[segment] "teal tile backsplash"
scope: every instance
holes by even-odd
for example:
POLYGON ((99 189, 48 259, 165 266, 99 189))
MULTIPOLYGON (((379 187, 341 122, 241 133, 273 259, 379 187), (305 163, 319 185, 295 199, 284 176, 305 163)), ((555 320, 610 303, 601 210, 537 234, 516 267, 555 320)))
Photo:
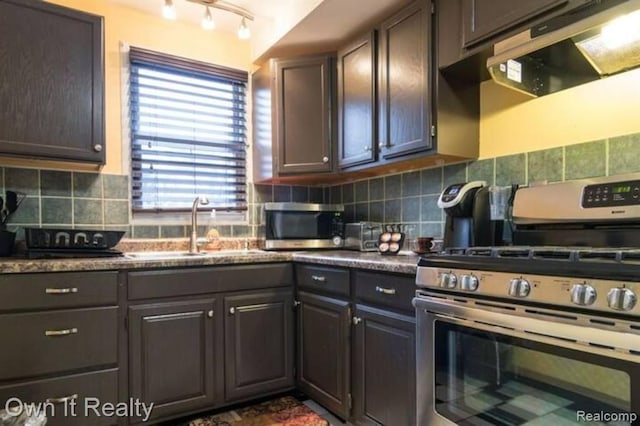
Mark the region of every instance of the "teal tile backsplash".
MULTIPOLYGON (((345 204, 345 216, 347 221, 370 220, 392 223, 402 222, 408 225, 413 225, 422 236, 443 236, 445 215, 437 206, 438 196, 444 187, 454 183, 477 180, 483 180, 490 184, 507 185, 514 183, 527 184, 533 182, 555 182, 580 178, 622 174, 640 171, 640 133, 613 138, 554 148, 425 169, 419 171, 420 179, 415 179, 419 172, 413 171, 355 182, 355 187, 364 186, 363 182, 369 181, 369 203, 368 216, 359 216, 358 212, 365 208, 351 208, 349 200, 342 200, 345 204), (415 199, 414 194, 422 194, 418 203, 415 199), (384 194, 380 188, 384 180, 384 194)), ((330 187, 326 194, 334 194, 341 186, 330 187)))
POLYGON ((565 172, 565 180, 571 180, 592 177, 602 176, 606 174, 606 165, 607 161, 606 154, 606 141, 595 141, 565 147, 565 159, 566 163, 565 172))
MULTIPOLYGON (((248 223, 215 225, 222 237, 244 237, 258 236, 263 226, 261 220, 264 202, 282 201, 344 203, 346 221, 369 220, 387 223, 405 223, 414 235, 442 237, 445 217, 436 204, 441 190, 449 184, 481 179, 491 184, 505 185, 513 183, 550 182, 635 172, 640 172, 640 133, 625 136, 506 156, 405 172, 324 187, 259 184, 248 186, 248 223)), ((13 167, 0 168, 0 190, 17 190, 28 194, 28 198, 10 220, 9 226, 16 228, 27 226, 96 227, 127 230, 127 235, 136 238, 185 237, 190 233, 189 225, 130 225, 129 178, 125 176, 95 173, 25 169, 13 167)), ((208 225, 201 223, 198 234, 203 235, 208 225)))

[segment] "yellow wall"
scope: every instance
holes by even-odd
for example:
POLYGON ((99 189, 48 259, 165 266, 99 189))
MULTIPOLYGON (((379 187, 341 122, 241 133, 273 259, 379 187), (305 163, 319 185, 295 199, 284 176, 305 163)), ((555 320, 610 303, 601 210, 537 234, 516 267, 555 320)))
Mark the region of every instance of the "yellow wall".
POLYGON ((160 8, 157 17, 104 0, 47 0, 54 3, 103 16, 105 20, 105 73, 106 137, 107 163, 101 171, 118 174, 128 174, 128 167, 122 165, 121 74, 120 41, 135 46, 249 71, 251 64, 249 42, 239 40, 235 35, 215 32, 206 32, 195 25, 178 21, 166 21, 160 15, 160 8))
POLYGON ((633 133, 640 133, 640 69, 535 99, 498 85, 490 81, 481 84, 481 95, 480 158, 487 158, 596 140, 633 133))

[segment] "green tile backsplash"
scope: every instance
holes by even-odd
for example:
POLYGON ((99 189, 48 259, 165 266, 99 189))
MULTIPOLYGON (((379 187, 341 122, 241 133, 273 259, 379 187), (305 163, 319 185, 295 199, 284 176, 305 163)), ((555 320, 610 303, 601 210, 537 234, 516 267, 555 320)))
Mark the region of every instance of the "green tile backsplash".
MULTIPOLYGON (((346 221, 368 220, 386 223, 403 223, 415 235, 442 236, 445 216, 436 204, 441 190, 450 184, 471 180, 483 180, 491 184, 505 185, 513 183, 548 182, 635 172, 640 172, 640 133, 574 145, 406 172, 325 187, 316 187, 262 184, 248 185, 248 223, 215 225, 222 237, 242 237, 259 236, 262 228, 263 204, 267 202, 280 201, 344 203, 346 221)), ((186 237, 190 231, 188 225, 142 225, 130 226, 129 180, 127 176, 94 173, 42 170, 8 167, 0 169, 0 189, 21 191, 28 194, 28 198, 10 220, 9 226, 104 227, 108 229, 124 229, 134 238, 186 237)), ((208 224, 201 223, 199 234, 203 236, 208 224)))
MULTIPOLYGON (((365 211, 362 199, 358 198, 357 209, 351 206, 352 201, 343 199, 345 206, 345 219, 350 220, 369 220, 387 223, 403 223, 414 227, 416 233, 427 236, 443 236, 445 215, 436 205, 438 196, 444 187, 454 183, 476 180, 484 180, 490 184, 507 185, 514 183, 527 184, 531 182, 550 182, 635 172, 640 172, 640 133, 604 140, 475 161, 431 168, 374 178, 354 183, 355 188, 364 187, 367 181, 369 186, 368 215, 358 214, 365 211)), ((345 185, 331 186, 326 193, 332 195, 345 185)), ((339 202, 332 197, 331 202, 339 202)))
POLYGON ((606 165, 607 161, 606 154, 606 141, 595 141, 565 147, 565 159, 566 163, 565 172, 565 180, 571 180, 592 177, 602 176, 606 174, 606 165))

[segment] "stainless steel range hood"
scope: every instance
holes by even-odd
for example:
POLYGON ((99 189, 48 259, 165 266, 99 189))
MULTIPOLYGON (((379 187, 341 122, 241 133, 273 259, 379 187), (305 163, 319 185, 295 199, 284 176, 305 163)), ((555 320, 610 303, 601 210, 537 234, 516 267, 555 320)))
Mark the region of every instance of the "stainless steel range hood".
POLYGON ((494 46, 495 55, 487 60, 487 66, 490 74, 497 83, 535 97, 542 96, 602 78, 640 66, 640 0, 594 0, 579 8, 569 15, 560 16, 499 43, 494 46))

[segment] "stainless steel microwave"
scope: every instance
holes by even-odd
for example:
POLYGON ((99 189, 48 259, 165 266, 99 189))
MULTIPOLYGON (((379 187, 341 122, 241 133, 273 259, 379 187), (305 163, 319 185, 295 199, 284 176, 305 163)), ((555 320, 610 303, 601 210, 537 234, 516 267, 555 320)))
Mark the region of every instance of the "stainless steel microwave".
POLYGON ((343 248, 344 228, 343 218, 344 206, 339 204, 323 204, 284 202, 282 203, 264 203, 264 213, 265 235, 263 248, 267 250, 312 249, 343 248))

